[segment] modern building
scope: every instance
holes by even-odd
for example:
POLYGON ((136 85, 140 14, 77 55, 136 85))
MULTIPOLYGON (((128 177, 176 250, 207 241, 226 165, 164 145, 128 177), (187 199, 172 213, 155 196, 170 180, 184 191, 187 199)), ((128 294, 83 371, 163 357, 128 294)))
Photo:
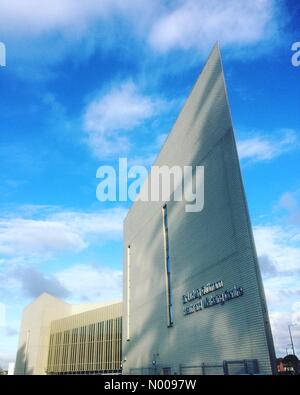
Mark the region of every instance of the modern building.
POLYGON ((8 367, 8 375, 14 375, 15 366, 15 362, 9 362, 8 367))
POLYGON ((64 302, 48 294, 44 293, 24 309, 21 326, 15 370, 16 375, 72 374, 87 374, 120 373, 121 367, 121 356, 122 302, 117 302, 73 305, 64 302))
MULTIPOLYGON (((123 374, 155 373, 182 374, 224 374, 253 373, 270 374, 275 371, 275 354, 265 298, 240 169, 219 48, 216 44, 154 164, 158 166, 181 166, 204 166, 204 204, 198 212, 186 212, 186 201, 176 201, 172 198, 176 191, 174 187, 170 200, 144 201, 138 199, 131 208, 124 222, 124 279, 123 312, 123 374)), ((153 168, 141 190, 140 196, 144 194, 152 176, 153 168)))

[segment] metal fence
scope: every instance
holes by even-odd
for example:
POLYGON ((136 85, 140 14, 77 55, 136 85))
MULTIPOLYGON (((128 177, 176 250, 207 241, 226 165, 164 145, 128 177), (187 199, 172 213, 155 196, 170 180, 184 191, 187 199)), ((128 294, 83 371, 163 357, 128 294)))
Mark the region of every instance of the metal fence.
POLYGON ((212 364, 206 364, 202 363, 201 365, 197 365, 189 366, 180 365, 180 368, 179 373, 182 375, 224 375, 223 366, 222 364, 216 364, 210 365, 212 364))
POLYGON ((153 375, 174 374, 178 373, 181 375, 240 375, 255 374, 259 373, 258 361, 254 359, 249 360, 226 360, 222 362, 213 364, 203 363, 196 365, 180 365, 177 371, 170 367, 166 368, 162 365, 158 365, 149 367, 133 368, 128 372, 132 375, 153 375))
POLYGON ((189 366, 180 365, 180 374, 185 375, 236 375, 251 374, 255 374, 259 373, 258 364, 257 360, 227 360, 222 363, 210 364, 203 363, 199 365, 195 365, 189 366))
POLYGON ((140 368, 131 368, 129 372, 130 375, 158 375, 160 374, 160 370, 159 368, 149 367, 142 367, 140 368))

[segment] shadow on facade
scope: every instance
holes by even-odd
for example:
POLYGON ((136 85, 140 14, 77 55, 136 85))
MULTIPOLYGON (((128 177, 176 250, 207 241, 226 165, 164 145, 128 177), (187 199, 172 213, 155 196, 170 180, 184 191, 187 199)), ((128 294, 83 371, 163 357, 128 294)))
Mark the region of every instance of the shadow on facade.
MULTIPOLYGON (((191 317, 178 316, 174 315, 174 323, 164 341, 156 341, 165 335, 160 332, 161 324, 158 319, 156 323, 158 299, 162 305, 166 305, 166 298, 165 293, 156 294, 155 288, 164 289, 165 276, 153 278, 150 268, 148 277, 143 275, 144 282, 142 285, 132 283, 132 288, 144 287, 149 294, 149 300, 154 303, 147 303, 148 312, 147 317, 140 325, 139 333, 132 333, 133 347, 138 347, 146 337, 149 355, 141 355, 133 369, 149 369, 153 372, 153 355, 157 355, 156 367, 172 368, 172 373, 178 373, 178 366, 172 365, 171 360, 165 361, 164 358, 170 354, 174 355, 182 353, 182 343, 189 345, 189 362, 202 369, 204 362, 213 363, 217 366, 224 363, 232 353, 232 342, 238 346, 235 351, 235 355, 243 354, 242 350, 246 350, 245 357, 249 354, 250 359, 255 355, 260 346, 267 343, 254 344, 253 335, 257 330, 258 320, 254 321, 250 315, 261 316, 260 322, 264 325, 263 308, 261 282, 258 264, 253 252, 252 238, 242 184, 238 158, 234 143, 229 110, 226 101, 226 95, 221 75, 219 62, 215 62, 214 66, 209 70, 210 76, 202 85, 203 92, 208 92, 208 96, 204 94, 198 98, 197 107, 190 119, 185 120, 185 128, 187 132, 182 134, 182 140, 186 140, 189 136, 189 131, 201 124, 202 135, 192 143, 198 144, 199 148, 194 156, 190 158, 190 162, 183 165, 202 165, 213 166, 210 156, 214 153, 218 146, 221 151, 221 158, 227 185, 224 191, 224 203, 216 208, 214 204, 219 204, 219 200, 208 201, 209 196, 205 187, 205 202, 207 202, 206 213, 175 213, 184 209, 184 204, 170 203, 169 215, 171 228, 171 217, 176 218, 172 223, 177 229, 184 228, 188 233, 188 216, 197 216, 197 221, 201 221, 205 218, 207 226, 217 235, 217 221, 213 223, 209 222, 212 213, 216 214, 219 208, 230 211, 229 221, 233 231, 232 238, 233 250, 229 255, 225 255, 217 261, 205 262, 201 261, 202 250, 197 245, 193 245, 193 254, 199 256, 199 266, 184 263, 184 257, 188 263, 189 251, 185 252, 180 258, 182 264, 176 264, 176 278, 182 278, 187 281, 200 273, 208 273, 213 266, 221 265, 228 259, 229 265, 232 258, 236 266, 232 267, 235 280, 239 278, 242 284, 247 284, 245 274, 239 270, 239 259, 247 260, 248 267, 246 272, 258 280, 258 290, 250 290, 242 298, 252 298, 252 311, 244 311, 240 308, 239 326, 243 325, 244 331, 235 328, 237 318, 234 308, 242 301, 236 300, 230 301, 231 307, 227 309, 226 318, 217 318, 223 306, 217 305, 204 315, 199 312, 194 313, 201 324, 201 340, 195 336, 194 326, 197 322, 194 318, 190 326, 187 321, 184 331, 185 341, 178 332, 175 322, 184 319, 188 321, 191 317), (217 116, 221 120, 225 120, 227 127, 222 129, 221 123, 214 123, 215 129, 212 128, 212 119, 217 116), (237 197, 233 194, 238 194, 239 206, 233 209, 230 203, 237 197), (211 101, 211 106, 207 110, 207 98, 212 95, 217 99, 211 101), (210 344, 211 354, 204 351, 206 344, 210 344), (209 142, 202 146, 201 139, 209 142), (230 332, 230 340, 225 336, 230 332), (194 340, 192 347, 190 338, 194 340), (216 131, 217 125, 221 130, 216 131)), ((154 265, 164 265, 162 258, 164 253, 161 214, 157 213, 154 219, 155 223, 152 232, 148 237, 144 250, 153 252, 152 261, 154 265)), ((178 257, 172 255, 172 246, 178 246, 180 242, 180 237, 170 231, 170 256, 171 262, 178 261, 178 257)), ((184 143, 178 140, 174 150, 174 157, 184 143)), ((211 248, 220 241, 210 238, 208 242, 211 248)), ((173 292, 182 284, 172 283, 173 292)), ((205 230, 205 222, 201 227, 200 238, 205 230)), ((140 319, 136 311, 135 321, 140 319)), ((193 235, 194 240, 198 235, 193 235)), ((138 292, 135 296, 138 300, 138 292)))
POLYGON ((22 347, 18 349, 17 353, 15 369, 14 374, 17 375, 33 375, 33 369, 28 367, 28 361, 25 354, 25 345, 22 346, 22 347))

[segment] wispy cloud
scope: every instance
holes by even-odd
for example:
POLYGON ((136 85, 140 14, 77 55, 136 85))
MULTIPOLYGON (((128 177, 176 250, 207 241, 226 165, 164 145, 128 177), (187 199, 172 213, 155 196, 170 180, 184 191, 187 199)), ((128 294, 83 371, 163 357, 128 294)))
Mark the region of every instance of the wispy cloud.
POLYGON ((72 301, 82 302, 83 301, 122 300, 122 271, 111 268, 110 267, 94 265, 82 265, 78 264, 57 273, 56 277, 63 286, 69 291, 72 296, 72 301))
POLYGON ((100 211, 90 212, 69 211, 56 208, 49 208, 45 211, 44 207, 41 208, 43 214, 40 218, 39 206, 34 210, 32 206, 30 210, 35 212, 33 218, 28 218, 28 211, 26 217, 9 217, 0 219, 0 252, 3 256, 12 257, 36 257, 41 256, 48 258, 54 254, 66 251, 78 252, 84 249, 88 246, 91 239, 96 237, 98 241, 103 243, 106 240, 113 240, 121 237, 123 219, 127 210, 117 208, 100 211))
MULTIPOLYGON (((296 190, 298 191, 290 192, 286 192, 280 197, 279 202, 277 206, 279 209, 284 210, 286 216, 288 217, 286 219, 291 225, 298 226, 300 225, 300 190, 296 190)), ((299 239, 300 241, 300 237, 299 235, 299 239)))
POLYGON ((258 255, 265 258, 263 258, 268 267, 266 271, 269 271, 271 266, 277 272, 283 273, 300 270, 299 261, 300 263, 300 238, 299 229, 294 227, 279 225, 260 225, 254 227, 254 234, 258 255))
POLYGON ((72 228, 67 226, 65 223, 51 220, 31 220, 19 218, 0 221, 0 253, 7 255, 30 255, 28 254, 39 255, 45 253, 49 253, 54 251, 73 250, 77 251, 85 247, 85 243, 78 233, 75 232, 72 228))
POLYGON ((272 138, 269 133, 267 136, 265 133, 253 133, 253 136, 244 139, 240 139, 237 143, 238 151, 240 159, 249 163, 257 162, 262 161, 269 161, 286 153, 299 148, 299 141, 296 130, 287 129, 283 129, 272 133, 272 138))
MULTIPOLYGON (((298 205, 297 193, 293 193, 287 192, 282 195, 276 207, 274 213, 281 215, 275 218, 276 222, 265 224, 261 224, 254 227, 254 235, 261 268, 264 281, 264 286, 270 314, 271 325, 275 344, 278 356, 285 355, 289 343, 288 332, 288 324, 295 323, 300 324, 300 317, 299 313, 300 301, 300 235, 299 222, 295 221, 294 215, 297 213, 298 205), (287 210, 288 216, 285 212, 283 216, 278 210, 287 210)), ((296 348, 300 348, 300 330, 295 327, 293 334, 296 348)))
MULTIPOLYGON (((24 78, 45 78, 53 76, 53 66, 68 57, 74 61, 81 62, 99 50, 103 50, 117 46, 122 50, 131 50, 134 42, 139 48, 147 46, 151 49, 154 55, 167 53, 173 50, 195 50, 198 57, 207 54, 208 49, 216 40, 220 40, 223 46, 237 49, 229 53, 236 55, 242 47, 248 49, 241 54, 248 56, 250 47, 256 44, 262 44, 272 49, 278 32, 279 20, 282 24, 284 12, 276 12, 281 3, 274 0, 266 0, 237 2, 233 0, 184 0, 171 2, 167 0, 89 0, 79 2, 75 0, 44 0, 42 9, 38 0, 29 0, 25 2, 14 0, 2 0, 0 4, 1 23, 0 28, 0 36, 9 43, 11 64, 24 78), (24 40, 30 41, 31 45, 24 46, 24 40)), ((252 54, 257 55, 259 52, 256 47, 252 54)))
POLYGON ((299 190, 292 192, 286 192, 281 195, 274 207, 274 212, 276 216, 273 222, 257 224, 254 228, 254 234, 256 246, 263 272, 267 277, 279 276, 280 274, 287 275, 298 272, 300 278, 300 195, 299 190))
MULTIPOLYGON (((300 323, 299 306, 300 308, 300 275, 296 273, 285 274, 273 277, 264 278, 264 284, 271 323, 274 340, 278 356, 282 356, 286 354, 286 347, 291 352, 289 345, 290 341, 288 331, 288 324, 300 323)), ((293 337, 296 349, 298 352, 300 348, 300 326, 293 328, 293 337)))
POLYGON ((16 35, 23 34, 27 36, 35 36, 55 31, 61 33, 69 31, 77 32, 77 37, 85 31, 88 25, 100 20, 104 21, 115 16, 121 16, 134 19, 138 15, 145 20, 149 17, 154 6, 158 10, 159 2, 155 0, 151 2, 144 0, 127 0, 126 4, 121 0, 87 0, 83 2, 79 2, 76 0, 45 0, 41 8, 38 0, 28 0, 24 3, 17 0, 2 0, 0 6, 0 13, 2 17, 2 25, 6 30, 10 30, 12 34, 16 35), (144 9, 144 13, 140 12, 144 9))
MULTIPOLYGON (((125 39, 129 36, 143 37, 150 22, 160 7, 160 0, 126 0, 88 0, 84 1, 70 0, 45 0, 41 8, 38 0, 29 0, 25 2, 2 0, 0 4, 0 13, 1 17, 0 32, 1 39, 7 44, 9 51, 10 70, 14 70, 20 77, 41 80, 52 78, 55 74, 53 67, 68 58, 78 63, 86 60, 99 49, 104 50, 111 48, 118 42, 124 23, 127 28, 125 39)), ((127 41, 127 49, 130 40, 127 41)))
POLYGON ((282 356, 286 355, 286 349, 290 354, 292 353, 289 336, 288 327, 289 324, 296 324, 298 325, 292 328, 294 345, 296 349, 297 354, 299 353, 300 345, 300 298, 298 295, 298 302, 292 302, 292 312, 288 311, 285 312, 281 311, 274 311, 270 313, 270 318, 274 340, 278 352, 278 356, 282 356))
POLYGON ((66 299, 72 303, 91 302, 122 299, 122 270, 110 267, 109 264, 89 263, 80 264, 75 263, 70 266, 49 272, 42 271, 38 268, 27 263, 19 263, 12 267, 6 266, 6 268, 0 272, 0 296, 3 300, 12 297, 18 300, 31 300, 46 292, 60 298, 66 299))
POLYGON ((52 294, 52 295, 60 298, 64 298, 69 295, 69 291, 61 284, 59 280, 52 275, 46 275, 34 267, 25 266, 21 266, 14 269, 10 274, 20 285, 22 291, 24 295, 28 297, 35 298, 45 292, 52 294))
POLYGON ((276 17, 274 1, 270 0, 263 0, 254 2, 250 0, 246 0, 239 2, 232 0, 226 0, 222 1, 214 0, 189 0, 178 2, 169 10, 159 17, 152 27, 149 38, 150 43, 154 49, 163 52, 175 49, 181 49, 185 50, 193 48, 202 51, 206 51, 209 46, 216 40, 220 40, 223 45, 247 45, 255 44, 262 40, 266 40, 272 37, 276 31, 276 17))
POLYGON ((131 82, 126 82, 115 88, 106 94, 90 103, 85 116, 85 123, 87 130, 94 132, 98 132, 102 133, 107 131, 112 133, 116 131, 132 129, 140 124, 143 120, 153 116, 155 106, 153 101, 148 97, 141 94, 135 84, 131 82))
POLYGON ((160 99, 151 97, 141 93, 137 85, 132 82, 124 82, 117 87, 113 87, 110 91, 94 99, 88 106, 84 115, 84 126, 88 136, 88 143, 96 155, 101 157, 117 153, 127 153, 130 147, 130 140, 128 134, 130 132, 158 113, 161 103, 160 99))

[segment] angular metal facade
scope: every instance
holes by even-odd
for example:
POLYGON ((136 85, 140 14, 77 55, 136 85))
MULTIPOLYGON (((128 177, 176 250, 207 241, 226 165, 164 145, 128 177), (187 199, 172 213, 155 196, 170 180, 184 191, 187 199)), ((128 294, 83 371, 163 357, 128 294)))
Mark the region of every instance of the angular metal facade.
POLYGON ((236 361, 241 361, 246 366, 256 366, 254 370, 267 374, 272 372, 274 356, 273 342, 261 278, 243 186, 228 102, 219 48, 217 45, 212 52, 181 112, 154 165, 204 166, 204 209, 197 213, 186 213, 185 202, 148 202, 135 201, 124 222, 123 373, 152 372, 185 373, 201 371, 201 366, 221 366, 221 371, 226 373, 236 361), (196 302, 200 300, 196 292, 208 284, 212 285, 208 290, 206 306, 197 309, 196 302), (166 251, 166 232, 163 207, 166 203, 168 219, 167 236, 168 245, 166 251), (227 293, 225 304, 215 303, 219 295, 227 293))

